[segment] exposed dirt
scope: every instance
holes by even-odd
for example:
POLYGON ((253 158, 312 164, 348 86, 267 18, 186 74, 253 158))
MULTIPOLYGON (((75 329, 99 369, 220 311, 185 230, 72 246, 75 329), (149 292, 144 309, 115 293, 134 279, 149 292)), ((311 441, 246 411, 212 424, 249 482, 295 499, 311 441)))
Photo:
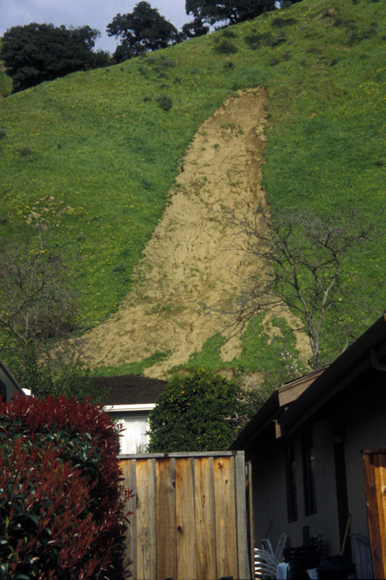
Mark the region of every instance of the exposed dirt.
MULTIPOLYGON (((242 281, 253 272, 255 265, 245 262, 245 255, 237 251, 232 241, 235 231, 229 223, 223 210, 244 207, 246 212, 251 207, 265 203, 264 192, 261 187, 261 168, 265 139, 264 135, 266 90, 259 89, 242 92, 226 101, 200 128, 182 164, 176 190, 172 192, 170 202, 144 252, 144 257, 138 268, 136 287, 121 306, 118 313, 85 336, 92 366, 103 364, 111 366, 144 359, 157 352, 171 351, 168 359, 144 371, 147 376, 164 378, 168 370, 176 365, 187 362, 192 354, 201 349, 206 340, 218 332, 226 336, 225 328, 228 321, 224 315, 204 310, 202 303, 212 305, 225 302, 227 298, 240 292, 242 281)), ((223 360, 231 361, 240 351, 240 338, 234 337, 223 345, 221 353, 223 360)), ((303 352, 308 351, 305 337, 299 333, 297 347, 303 352)))

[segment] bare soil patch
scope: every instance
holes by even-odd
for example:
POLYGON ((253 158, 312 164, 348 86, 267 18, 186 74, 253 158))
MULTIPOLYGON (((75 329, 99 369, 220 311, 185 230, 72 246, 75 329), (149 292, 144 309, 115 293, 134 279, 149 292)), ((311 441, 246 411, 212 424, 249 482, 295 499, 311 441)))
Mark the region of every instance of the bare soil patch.
MULTIPOLYGON (((183 161, 176 188, 171 194, 170 202, 144 251, 143 259, 137 270, 135 288, 122 304, 117 314, 85 336, 90 358, 88 364, 114 366, 129 362, 139 361, 158 352, 170 351, 170 356, 163 362, 145 370, 145 375, 162 379, 173 366, 188 362, 190 356, 201 349, 206 340, 218 332, 226 336, 226 315, 207 311, 201 304, 211 305, 225 302, 230 297, 240 293, 242 282, 255 270, 255 264, 245 262, 245 255, 239 252, 232 242, 235 232, 225 216, 224 209, 249 208, 266 202, 261 186, 261 164, 263 160, 266 92, 263 88, 240 92, 227 101, 200 128, 183 161)), ((240 337, 234 337, 223 345, 221 353, 223 360, 230 361, 240 353, 240 337)), ((297 347, 303 351, 307 348, 304 335, 299 334, 297 347)))

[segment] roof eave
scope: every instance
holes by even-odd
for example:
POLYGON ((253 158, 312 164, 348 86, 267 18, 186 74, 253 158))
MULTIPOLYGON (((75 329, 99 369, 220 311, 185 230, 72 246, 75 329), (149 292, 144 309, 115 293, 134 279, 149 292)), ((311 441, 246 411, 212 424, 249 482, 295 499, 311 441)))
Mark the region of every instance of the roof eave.
POLYGON ((229 448, 231 450, 246 449, 267 429, 278 416, 281 410, 280 408, 278 391, 276 390, 263 405, 258 412, 249 422, 229 448))
POLYGON ((15 378, 4 363, 0 360, 0 367, 7 376, 11 382, 12 382, 16 390, 20 395, 27 396, 26 394, 22 388, 18 383, 15 378))
POLYGON ((344 394, 344 390, 357 378, 367 370, 376 368, 375 364, 386 357, 386 318, 384 314, 323 372, 304 392, 279 419, 282 433, 289 436, 297 430, 330 403, 339 395, 344 394))

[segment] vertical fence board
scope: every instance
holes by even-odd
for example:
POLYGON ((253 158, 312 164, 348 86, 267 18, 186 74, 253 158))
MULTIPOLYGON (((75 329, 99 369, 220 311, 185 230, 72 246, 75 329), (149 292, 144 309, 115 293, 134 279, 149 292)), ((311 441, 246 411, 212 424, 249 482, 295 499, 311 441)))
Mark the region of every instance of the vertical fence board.
POLYGON ((383 573, 386 578, 386 454, 379 454, 378 457, 379 482, 378 491, 378 503, 381 538, 382 559, 383 565, 383 573))
POLYGON ((155 459, 137 460, 136 465, 137 495, 137 574, 138 580, 147 580, 156 578, 156 565, 157 561, 156 544, 156 484, 155 459))
POLYGON ((250 557, 250 561, 251 571, 254 571, 254 528, 253 507, 252 484, 252 463, 253 462, 249 461, 245 464, 247 476, 247 517, 248 527, 247 531, 248 535, 248 546, 250 557))
POLYGON ((170 577, 176 580, 212 580, 224 576, 231 576, 235 579, 245 580, 250 578, 250 548, 247 528, 249 521, 247 513, 245 464, 243 452, 207 453, 127 456, 120 461, 125 486, 130 488, 136 496, 127 507, 133 512, 126 534, 126 543, 125 563, 134 580, 163 580, 170 577))
POLYGON ((229 576, 238 577, 237 538, 235 487, 234 457, 221 457, 213 459, 214 473, 215 505, 216 537, 216 553, 217 577, 229 576))
POLYGON ((236 497, 237 534, 238 546, 238 561, 239 565, 238 578, 247 580, 251 578, 249 555, 248 549, 247 526, 246 508, 245 465, 244 455, 237 454, 235 458, 236 497))
POLYGON ((197 577, 196 542, 195 523, 194 480, 193 463, 193 459, 189 458, 178 458, 175 464, 176 498, 177 550, 177 579, 182 580, 193 579, 197 577))
POLYGON ((374 578, 379 579, 385 578, 385 562, 383 558, 382 534, 384 536, 383 530, 385 523, 379 508, 379 490, 380 486, 379 467, 379 463, 378 454, 369 452, 363 455, 365 471, 365 480, 367 507, 369 530, 372 558, 374 578))
MULTIPOLYGON (((136 519, 137 511, 136 506, 137 500, 136 494, 129 503, 128 509, 134 513, 129 518, 130 522, 127 526, 125 534, 125 551, 123 561, 124 570, 129 569, 132 575, 133 580, 137 580, 137 548, 136 544, 137 534, 137 524, 136 519)), ((132 460, 120 462, 120 466, 124 480, 125 487, 130 488, 135 495, 137 492, 136 479, 136 460, 132 460)))
POLYGON ((195 458, 194 468, 196 529, 197 547, 197 580, 205 580, 217 578, 216 570, 215 539, 215 512, 214 493, 213 470, 213 457, 195 458))
POLYGON ((156 509, 157 527, 157 578, 161 579, 177 577, 177 557, 176 534, 176 515, 175 492, 175 458, 161 459, 156 462, 156 499, 157 505, 156 509))

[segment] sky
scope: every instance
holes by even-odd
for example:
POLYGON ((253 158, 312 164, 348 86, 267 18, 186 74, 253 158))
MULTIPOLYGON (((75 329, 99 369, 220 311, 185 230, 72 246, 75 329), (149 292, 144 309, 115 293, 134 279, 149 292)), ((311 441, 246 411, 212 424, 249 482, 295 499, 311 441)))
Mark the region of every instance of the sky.
MULTIPOLYGON (((97 41, 96 49, 102 49, 113 53, 118 42, 113 38, 109 38, 106 33, 106 27, 118 13, 124 14, 132 12, 139 0, 0 0, 0 38, 7 29, 15 26, 29 24, 33 22, 40 23, 51 23, 57 26, 64 24, 67 28, 88 25, 92 28, 100 30, 102 37, 97 41)), ((179 31, 183 24, 191 20, 185 13, 185 0, 147 0, 153 8, 157 8, 160 14, 173 24, 179 31)))

